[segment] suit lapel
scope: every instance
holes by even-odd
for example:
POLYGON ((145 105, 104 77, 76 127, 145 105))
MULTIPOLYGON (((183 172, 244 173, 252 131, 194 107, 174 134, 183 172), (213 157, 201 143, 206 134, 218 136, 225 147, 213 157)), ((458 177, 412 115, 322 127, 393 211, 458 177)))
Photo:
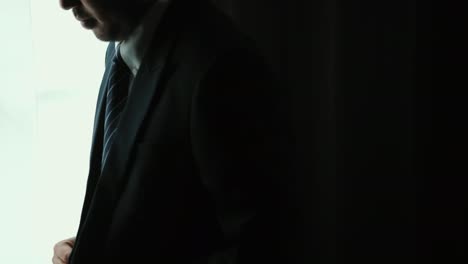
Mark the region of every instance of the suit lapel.
POLYGON ((156 106, 165 88, 165 82, 173 66, 167 64, 173 51, 178 34, 177 30, 172 31, 167 28, 164 33, 160 30, 155 34, 159 37, 156 41, 157 45, 152 44, 142 63, 139 72, 135 78, 127 104, 123 111, 119 127, 116 133, 114 143, 111 149, 106 163, 102 169, 100 177, 98 172, 100 165, 99 159, 102 147, 102 133, 98 127, 102 127, 104 98, 103 94, 105 89, 101 88, 97 108, 92 151, 92 166, 88 181, 87 189, 80 227, 75 247, 76 249, 75 256, 85 262, 86 255, 80 256, 79 251, 88 252, 94 252, 96 245, 103 245, 108 231, 114 210, 128 179, 128 169, 132 161, 134 146, 149 110, 156 106))
MULTIPOLYGON (((105 244, 108 231, 115 208, 128 180, 128 170, 134 157, 134 147, 149 111, 153 108, 158 106, 158 102, 164 91, 166 82, 177 65, 173 53, 176 47, 183 23, 190 9, 185 8, 187 2, 179 0, 173 0, 155 34, 156 38, 152 42, 133 84, 127 104, 123 111, 119 128, 115 136, 114 145, 110 151, 106 164, 102 169, 100 164, 102 148, 103 112, 105 102, 104 93, 107 81, 103 81, 98 99, 93 140, 91 166, 81 220, 76 242, 72 253, 78 262, 91 263, 86 261, 94 261, 94 256, 98 256, 100 251, 105 244)), ((104 76, 108 75, 107 69, 104 76)))
POLYGON ((134 146, 147 114, 152 107, 157 107, 159 99, 165 87, 164 82, 168 67, 167 62, 175 41, 173 36, 157 49, 157 53, 144 59, 141 69, 135 78, 127 104, 123 111, 119 127, 115 136, 115 140, 109 155, 108 160, 102 169, 102 173, 100 178, 98 184, 106 189, 106 195, 114 202, 117 200, 126 182, 128 174, 127 170, 132 160, 132 156, 134 146), (154 57, 156 61, 150 61, 154 57))
POLYGON ((119 126, 115 136, 115 140, 109 154, 108 160, 102 169, 102 173, 98 185, 108 186, 107 191, 114 202, 120 195, 120 193, 126 182, 127 170, 133 157, 133 150, 140 131, 141 130, 148 112, 153 108, 158 106, 158 102, 165 88, 165 81, 174 67, 171 59, 180 31, 180 19, 179 10, 184 10, 177 6, 178 1, 175 1, 168 9, 163 20, 156 31, 143 60, 134 82, 126 105, 123 111, 119 126))

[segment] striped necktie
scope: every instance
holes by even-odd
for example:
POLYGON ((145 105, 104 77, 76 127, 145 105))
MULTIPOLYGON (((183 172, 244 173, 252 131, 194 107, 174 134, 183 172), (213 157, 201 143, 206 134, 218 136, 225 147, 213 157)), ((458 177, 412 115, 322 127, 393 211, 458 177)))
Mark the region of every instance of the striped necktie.
POLYGON ((112 61, 106 90, 106 106, 105 113, 103 146, 102 167, 103 168, 108 157, 110 149, 112 146, 119 123, 121 114, 127 100, 129 87, 132 75, 130 70, 120 56, 120 47, 118 46, 112 61))

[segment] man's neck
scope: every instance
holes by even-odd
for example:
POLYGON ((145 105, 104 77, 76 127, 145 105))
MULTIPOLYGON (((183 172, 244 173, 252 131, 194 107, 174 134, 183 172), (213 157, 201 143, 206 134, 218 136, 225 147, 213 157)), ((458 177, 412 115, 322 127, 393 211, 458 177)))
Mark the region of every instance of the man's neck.
POLYGON ((120 46, 120 51, 123 59, 134 75, 137 73, 150 42, 153 38, 154 33, 159 24, 170 1, 171 0, 158 0, 150 2, 152 4, 147 7, 145 14, 126 40, 119 42, 120 46))

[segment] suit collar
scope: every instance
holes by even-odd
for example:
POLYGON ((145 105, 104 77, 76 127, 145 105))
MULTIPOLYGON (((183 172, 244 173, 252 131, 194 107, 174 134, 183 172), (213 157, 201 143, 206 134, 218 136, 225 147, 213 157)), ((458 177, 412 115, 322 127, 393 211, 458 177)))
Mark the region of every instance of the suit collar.
MULTIPOLYGON (((177 36, 174 31, 170 34, 164 34, 164 40, 157 38, 157 42, 153 41, 151 45, 152 48, 143 60, 139 71, 133 83, 126 106, 123 110, 119 128, 116 133, 114 143, 110 151, 108 159, 106 163, 101 169, 101 175, 97 185, 106 186, 108 197, 115 201, 118 197, 126 179, 127 171, 132 156, 133 148, 144 123, 145 118, 149 110, 157 105, 164 88, 164 81, 167 77, 167 69, 170 69, 169 60, 172 53, 177 36)), ((104 112, 104 100, 102 99, 99 106, 100 112, 104 112)))
POLYGON ((134 148, 139 137, 141 131, 144 127, 144 122, 149 111, 157 107, 160 99, 166 87, 166 82, 178 66, 178 63, 174 54, 180 37, 184 30, 183 27, 186 23, 194 9, 191 5, 196 5, 197 1, 177 0, 172 0, 171 4, 168 8, 160 24, 155 32, 148 50, 133 83, 126 106, 123 111, 119 127, 115 136, 114 149, 110 150, 108 160, 102 169, 101 180, 102 184, 108 186, 114 186, 111 192, 117 198, 128 174, 127 169, 132 161, 134 148))
MULTIPOLYGON (((95 131, 93 141, 90 171, 80 226, 76 243, 89 244, 100 243, 99 237, 93 236, 93 241, 89 241, 85 234, 99 229, 102 240, 106 235, 108 226, 118 200, 127 181, 129 164, 132 162, 134 147, 144 123, 146 116, 150 109, 157 106, 165 87, 165 82, 176 66, 171 59, 180 32, 179 15, 184 13, 174 4, 181 1, 175 0, 168 9, 165 17, 155 33, 158 37, 153 39, 146 55, 136 76, 126 105, 122 113, 121 124, 115 136, 115 140, 108 157, 106 164, 102 168, 100 163, 102 150, 102 127, 105 105, 104 89, 107 84, 106 77, 109 73, 106 71, 98 100, 96 115, 95 131), (93 219, 89 219, 91 214, 93 219)), ((112 45, 109 45, 108 54, 114 50, 112 45)))
MULTIPOLYGON (((155 33, 157 37, 153 39, 133 83, 133 87, 121 118, 121 126, 116 135, 114 144, 115 148, 111 149, 105 167, 101 169, 101 159, 103 120, 105 104, 104 92, 108 72, 106 71, 101 88, 97 106, 95 129, 93 141, 90 171, 80 223, 71 263, 77 262, 84 263, 94 263, 94 258, 99 256, 101 247, 105 242, 113 217, 114 212, 120 197, 128 181, 128 171, 134 157, 135 145, 144 126, 149 111, 157 107, 166 85, 167 81, 180 64, 178 60, 186 57, 183 47, 189 47, 193 45, 188 36, 190 32, 185 26, 196 21, 202 0, 173 0, 168 8, 161 23, 155 33)), ((109 44, 108 58, 114 53, 114 46, 109 44)))
MULTIPOLYGON (((181 2, 185 2, 185 0, 171 0, 172 4, 168 8, 165 13, 164 18, 160 23, 151 40, 145 56, 141 62, 140 68, 133 82, 129 100, 123 114, 122 122, 125 122, 125 116, 131 115, 132 111, 127 110, 132 108, 132 102, 147 98, 155 95, 155 86, 162 78, 161 73, 166 73, 165 66, 170 70, 174 68, 176 63, 171 55, 174 49, 181 30, 181 17, 186 16, 179 6, 181 2)), ((107 79, 109 68, 107 66, 101 86, 96 109, 95 126, 95 131, 93 137, 93 152, 94 156, 100 156, 98 143, 99 139, 102 135, 99 135, 99 126, 103 124, 102 119, 105 108, 105 87, 107 84, 107 79)), ((110 43, 107 52, 107 58, 111 58, 115 50, 115 43, 110 43)), ((158 86, 158 94, 162 92, 162 87, 158 86)), ((139 109, 143 109, 142 105, 136 105, 139 109)), ((128 129, 128 124, 123 127, 128 129)), ((95 164, 95 168, 100 167, 95 164)))
MULTIPOLYGON (((181 36, 189 32, 184 32, 184 22, 194 18, 203 0, 172 0, 165 13, 155 33, 144 58, 142 61, 138 72, 132 85, 136 91, 132 87, 130 96, 135 98, 128 101, 122 121, 128 120, 132 127, 137 127, 136 123, 143 121, 138 119, 132 120, 132 111, 127 109, 137 108, 144 112, 148 111, 149 103, 145 104, 146 108, 141 105, 132 105, 136 102, 144 101, 156 95, 156 101, 163 90, 163 85, 157 85, 158 90, 155 90, 156 85, 163 81, 179 64, 177 54, 172 56, 172 54, 178 44, 180 38, 186 38, 181 36)), ((106 67, 97 102, 91 155, 90 174, 99 174, 101 170, 101 163, 102 135, 105 104, 105 88, 110 67, 106 67)), ((110 43, 106 55, 106 62, 110 62, 115 50, 115 43, 110 43)), ((128 129, 129 125, 125 125, 124 129, 128 129)), ((94 184, 88 184, 88 188, 92 186, 94 184)))

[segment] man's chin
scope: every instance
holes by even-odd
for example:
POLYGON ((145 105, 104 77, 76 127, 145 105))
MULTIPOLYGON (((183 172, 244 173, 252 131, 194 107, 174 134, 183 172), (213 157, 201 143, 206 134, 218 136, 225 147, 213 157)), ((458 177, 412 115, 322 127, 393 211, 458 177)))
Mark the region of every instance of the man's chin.
POLYGON ((105 41, 109 41, 110 39, 110 34, 101 26, 103 25, 96 22, 98 21, 94 20, 85 20, 87 21, 82 21, 81 24, 83 27, 84 28, 93 31, 94 35, 100 40, 105 41))
POLYGON ((96 27, 92 29, 92 30, 96 37, 98 39, 102 41, 108 42, 111 41, 121 41, 125 39, 128 34, 123 34, 125 33, 115 30, 111 30, 98 27, 96 27))
POLYGON ((93 32, 97 39, 107 42, 112 41, 118 41, 117 37, 115 35, 108 33, 110 32, 104 31, 98 28, 94 28, 93 31, 93 32))
POLYGON ((102 41, 109 42, 107 41, 112 41, 112 39, 107 34, 103 34, 103 33, 99 31, 94 29, 93 32, 97 39, 101 40, 102 41))

